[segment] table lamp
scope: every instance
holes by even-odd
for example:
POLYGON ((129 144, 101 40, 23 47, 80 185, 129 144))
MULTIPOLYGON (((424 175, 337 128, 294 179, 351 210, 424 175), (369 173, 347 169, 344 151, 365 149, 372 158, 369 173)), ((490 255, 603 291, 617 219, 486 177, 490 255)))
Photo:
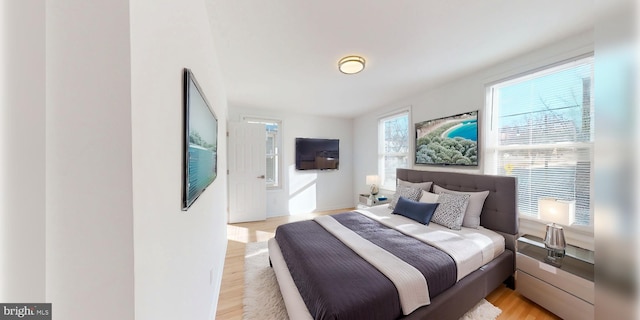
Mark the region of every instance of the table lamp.
POLYGON ((369 201, 367 202, 371 202, 369 205, 375 204, 377 202, 376 199, 376 195, 378 194, 379 190, 378 186, 379 180, 379 176, 375 175, 367 175, 366 178, 366 184, 370 186, 370 192, 369 201))
POLYGON ((547 253, 544 261, 556 266, 560 266, 565 255, 566 242, 564 235, 563 227, 557 224, 570 225, 575 221, 575 201, 568 201, 551 198, 539 199, 538 205, 539 211, 539 219, 552 222, 546 226, 545 237, 544 242, 547 253))

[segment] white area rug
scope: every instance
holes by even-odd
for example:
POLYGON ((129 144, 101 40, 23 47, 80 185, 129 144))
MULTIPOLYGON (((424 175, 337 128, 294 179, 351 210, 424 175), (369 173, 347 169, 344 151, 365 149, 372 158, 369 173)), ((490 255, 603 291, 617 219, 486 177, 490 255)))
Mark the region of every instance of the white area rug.
MULTIPOLYGON (((266 242, 259 242, 255 243, 248 243, 245 256, 245 285, 243 303, 243 320, 288 320, 285 306, 277 282, 275 274, 269 264, 268 251, 266 242)), ((502 311, 484 299, 464 315, 460 320, 494 320, 499 316, 502 311)))

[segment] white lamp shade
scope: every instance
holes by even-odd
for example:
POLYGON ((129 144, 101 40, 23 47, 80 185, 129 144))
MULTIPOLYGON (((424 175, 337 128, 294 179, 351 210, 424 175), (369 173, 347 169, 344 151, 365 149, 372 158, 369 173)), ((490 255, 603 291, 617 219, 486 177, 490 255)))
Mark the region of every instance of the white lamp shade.
POLYGON ((375 175, 367 175, 366 178, 366 184, 369 185, 379 184, 379 176, 375 175))
POLYGON ((538 206, 538 211, 539 219, 563 225, 570 225, 574 223, 575 219, 575 202, 573 199, 572 201, 560 200, 552 198, 545 198, 539 199, 538 206))

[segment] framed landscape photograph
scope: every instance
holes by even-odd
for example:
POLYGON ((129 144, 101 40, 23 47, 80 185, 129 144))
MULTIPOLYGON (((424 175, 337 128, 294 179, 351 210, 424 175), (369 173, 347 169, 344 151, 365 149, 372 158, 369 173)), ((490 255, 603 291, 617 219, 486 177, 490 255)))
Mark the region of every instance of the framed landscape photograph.
POLYGON ((416 135, 415 158, 415 164, 426 165, 443 165, 478 166, 478 110, 465 113, 441 118, 421 122, 415 124, 416 135))

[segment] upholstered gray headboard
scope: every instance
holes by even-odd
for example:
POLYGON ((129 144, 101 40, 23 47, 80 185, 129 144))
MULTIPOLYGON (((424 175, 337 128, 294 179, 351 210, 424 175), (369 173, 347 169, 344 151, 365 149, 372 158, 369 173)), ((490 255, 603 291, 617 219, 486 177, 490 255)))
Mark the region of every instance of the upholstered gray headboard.
POLYGON ((481 225, 504 235, 507 241, 507 247, 511 247, 517 238, 519 229, 516 199, 516 177, 488 175, 472 174, 449 172, 439 172, 408 169, 397 169, 397 178, 407 181, 414 182, 421 182, 432 181, 433 183, 447 189, 459 191, 483 191, 488 190, 489 194, 485 201, 481 216, 481 225))

